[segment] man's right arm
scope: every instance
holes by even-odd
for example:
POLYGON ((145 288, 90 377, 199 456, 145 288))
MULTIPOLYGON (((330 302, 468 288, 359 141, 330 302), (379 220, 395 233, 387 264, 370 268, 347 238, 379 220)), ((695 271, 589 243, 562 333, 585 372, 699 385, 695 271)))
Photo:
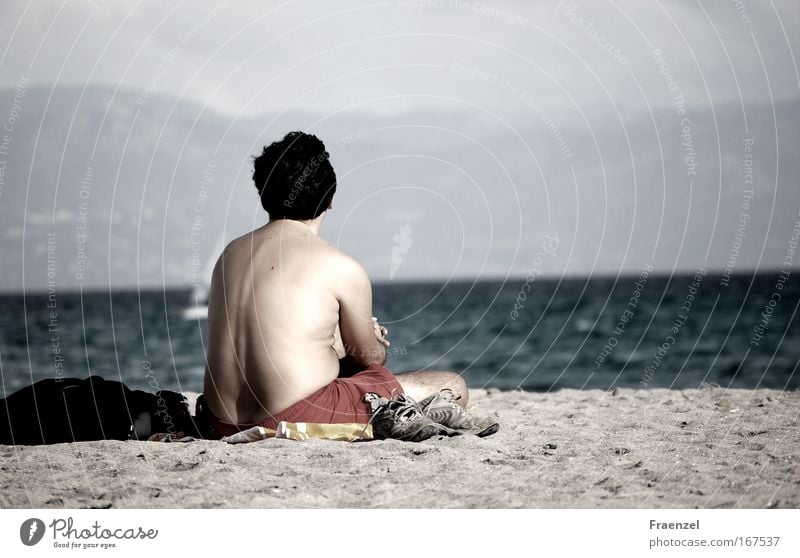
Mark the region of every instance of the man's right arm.
POLYGON ((344 256, 337 274, 337 299, 339 303, 339 324, 343 343, 347 354, 353 362, 365 368, 371 364, 378 364, 383 365, 386 361, 386 353, 384 344, 376 337, 374 325, 372 318, 372 291, 369 277, 361 265, 351 258, 344 256))

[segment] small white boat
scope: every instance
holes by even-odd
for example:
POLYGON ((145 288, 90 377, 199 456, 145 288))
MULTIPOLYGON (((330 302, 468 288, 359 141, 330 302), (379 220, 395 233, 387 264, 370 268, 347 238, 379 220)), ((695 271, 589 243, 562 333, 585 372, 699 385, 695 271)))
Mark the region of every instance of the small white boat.
POLYGON ((190 294, 189 305, 182 311, 182 316, 184 320, 196 320, 207 319, 208 315, 208 308, 207 304, 208 294, 208 288, 200 285, 194 287, 191 296, 190 294))

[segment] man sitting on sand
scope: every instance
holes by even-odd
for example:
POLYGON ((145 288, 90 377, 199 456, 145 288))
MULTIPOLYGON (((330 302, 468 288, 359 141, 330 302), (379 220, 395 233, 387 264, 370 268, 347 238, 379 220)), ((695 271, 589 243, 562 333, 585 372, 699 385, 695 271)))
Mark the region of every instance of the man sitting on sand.
POLYGON ((214 436, 224 436, 257 425, 275 430, 279 421, 325 423, 372 423, 376 436, 418 441, 439 434, 453 434, 462 429, 486 436, 499 428, 493 419, 475 419, 464 408, 469 395, 463 378, 452 372, 419 371, 395 375, 383 366, 386 360, 387 332, 373 317, 371 283, 361 264, 321 239, 317 234, 328 211, 332 208, 337 179, 322 141, 310 134, 294 132, 265 148, 254 164, 253 179, 269 219, 269 223, 229 243, 213 270, 208 311, 208 351, 204 385, 205 403, 214 436))

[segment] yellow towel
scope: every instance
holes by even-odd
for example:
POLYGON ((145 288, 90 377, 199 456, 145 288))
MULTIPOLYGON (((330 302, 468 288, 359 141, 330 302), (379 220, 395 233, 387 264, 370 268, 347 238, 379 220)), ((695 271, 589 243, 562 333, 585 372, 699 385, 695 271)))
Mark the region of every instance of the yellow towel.
POLYGON ((254 442, 271 438, 288 439, 300 441, 310 439, 321 439, 341 441, 369 440, 373 439, 372 425, 356 423, 326 424, 302 422, 297 423, 282 421, 277 426, 276 431, 260 426, 256 426, 221 439, 221 441, 233 444, 254 442))

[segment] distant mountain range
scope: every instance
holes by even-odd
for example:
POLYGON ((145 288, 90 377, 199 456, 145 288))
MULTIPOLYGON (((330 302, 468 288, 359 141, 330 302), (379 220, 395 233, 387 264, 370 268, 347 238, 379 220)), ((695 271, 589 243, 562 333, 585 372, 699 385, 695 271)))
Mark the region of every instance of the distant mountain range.
MULTIPOLYGON (((221 237, 229 240, 266 221, 250 178, 252 155, 293 128, 315 133, 329 145, 340 187, 323 236, 363 262, 374 279, 395 281, 430 278, 524 275, 532 271, 553 274, 638 272, 648 262, 661 271, 724 268, 736 248, 735 270, 780 266, 799 206, 800 103, 776 105, 777 127, 771 105, 747 106, 745 121, 739 104, 708 107, 688 108, 689 136, 673 107, 659 108, 652 115, 645 109, 589 107, 581 111, 555 111, 517 104, 498 115, 432 98, 424 110, 377 113, 354 108, 330 115, 289 112, 242 119, 209 111, 194 103, 127 90, 63 88, 51 90, 30 86, 5 137, 0 196, 0 290, 47 289, 150 287, 188 285, 198 277, 221 237), (751 137, 754 193, 745 209, 745 137, 751 137), (544 259, 535 257, 547 234, 559 238, 557 251, 544 259), (744 212, 748 221, 740 241, 736 237, 744 212), (403 231, 403 251, 393 239, 403 231)), ((15 91, 0 90, 0 116, 7 125, 15 91)))

